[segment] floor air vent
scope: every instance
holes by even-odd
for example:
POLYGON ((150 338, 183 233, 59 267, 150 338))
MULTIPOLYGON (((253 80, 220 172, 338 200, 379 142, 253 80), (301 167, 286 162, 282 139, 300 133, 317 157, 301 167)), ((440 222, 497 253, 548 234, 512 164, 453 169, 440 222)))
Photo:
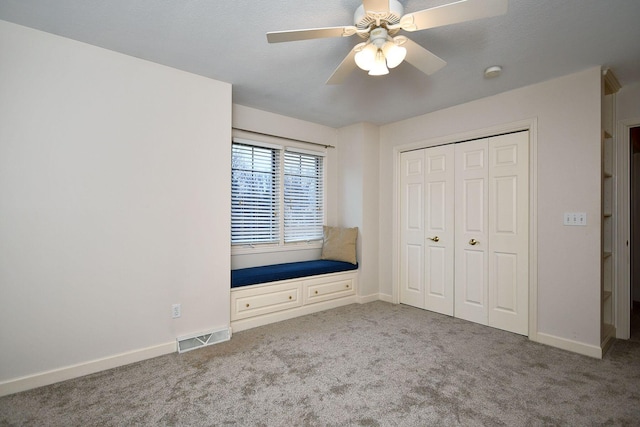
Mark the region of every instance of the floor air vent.
POLYGON ((226 341, 228 341, 231 337, 230 329, 229 328, 221 330, 202 334, 183 337, 179 337, 177 340, 178 346, 178 352, 182 353, 203 347, 226 341))

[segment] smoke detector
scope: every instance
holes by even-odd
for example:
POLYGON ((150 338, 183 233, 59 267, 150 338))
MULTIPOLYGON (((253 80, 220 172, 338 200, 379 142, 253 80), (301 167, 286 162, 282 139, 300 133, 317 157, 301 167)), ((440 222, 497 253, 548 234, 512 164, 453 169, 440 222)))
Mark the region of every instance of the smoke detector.
POLYGON ((502 70, 502 66, 492 66, 487 68, 484 72, 484 76, 487 78, 493 78, 499 76, 502 70))

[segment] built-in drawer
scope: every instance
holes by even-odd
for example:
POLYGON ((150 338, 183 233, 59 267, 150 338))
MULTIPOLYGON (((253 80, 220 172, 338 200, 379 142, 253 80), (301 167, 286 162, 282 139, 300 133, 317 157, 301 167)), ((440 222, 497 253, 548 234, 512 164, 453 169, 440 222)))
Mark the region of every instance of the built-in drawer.
POLYGON ((348 278, 324 278, 312 280, 308 280, 304 282, 304 288, 305 304, 310 304, 348 296, 355 294, 355 282, 352 276, 348 278))
POLYGON ((287 283, 246 289, 234 290, 231 293, 231 321, 247 318, 275 312, 301 306, 302 305, 301 290, 301 282, 287 283))

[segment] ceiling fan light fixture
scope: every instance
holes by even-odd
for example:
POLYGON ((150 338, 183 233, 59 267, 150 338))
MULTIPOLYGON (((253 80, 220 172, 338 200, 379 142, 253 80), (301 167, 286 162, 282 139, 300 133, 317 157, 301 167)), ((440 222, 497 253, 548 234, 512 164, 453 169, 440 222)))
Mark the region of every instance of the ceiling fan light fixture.
POLYGON ((384 54, 382 50, 378 50, 375 57, 375 62, 368 74, 374 76, 385 75, 389 73, 386 63, 384 54))
POLYGON ((405 59, 407 51, 404 47, 398 45, 392 41, 388 41, 384 46, 382 50, 386 59, 386 64, 388 68, 394 68, 398 66, 405 59))
POLYGON ((369 43, 364 45, 355 55, 355 61, 357 66, 363 70, 370 71, 374 67, 376 59, 376 55, 378 50, 373 44, 369 43))
MULTIPOLYGON (((395 68, 405 60, 425 74, 431 75, 446 65, 445 61, 405 36, 397 35, 399 31, 419 31, 473 20, 506 14, 509 0, 453 0, 453 2, 406 14, 400 0, 361 0, 361 4, 354 13, 354 25, 267 32, 267 42, 273 43, 357 35, 365 41, 353 48, 330 77, 326 84, 340 84, 352 70, 359 67, 373 75, 384 75, 389 73, 389 68, 395 68)), ((486 75, 491 77, 489 70, 486 75)))

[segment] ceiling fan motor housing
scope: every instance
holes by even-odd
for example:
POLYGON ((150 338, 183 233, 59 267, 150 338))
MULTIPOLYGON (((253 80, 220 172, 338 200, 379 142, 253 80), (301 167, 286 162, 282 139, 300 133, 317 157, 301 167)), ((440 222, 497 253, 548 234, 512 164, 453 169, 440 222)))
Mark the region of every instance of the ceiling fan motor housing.
MULTIPOLYGON (((372 26, 377 26, 381 23, 385 23, 390 25, 399 24, 400 20, 403 15, 403 5, 397 0, 389 0, 389 10, 380 12, 374 11, 365 11, 364 5, 359 6, 354 13, 354 25, 361 30, 370 28, 372 26)), ((368 33, 357 33, 364 38, 368 38, 368 33)), ((398 31, 399 30, 395 30, 394 33, 398 31)))

